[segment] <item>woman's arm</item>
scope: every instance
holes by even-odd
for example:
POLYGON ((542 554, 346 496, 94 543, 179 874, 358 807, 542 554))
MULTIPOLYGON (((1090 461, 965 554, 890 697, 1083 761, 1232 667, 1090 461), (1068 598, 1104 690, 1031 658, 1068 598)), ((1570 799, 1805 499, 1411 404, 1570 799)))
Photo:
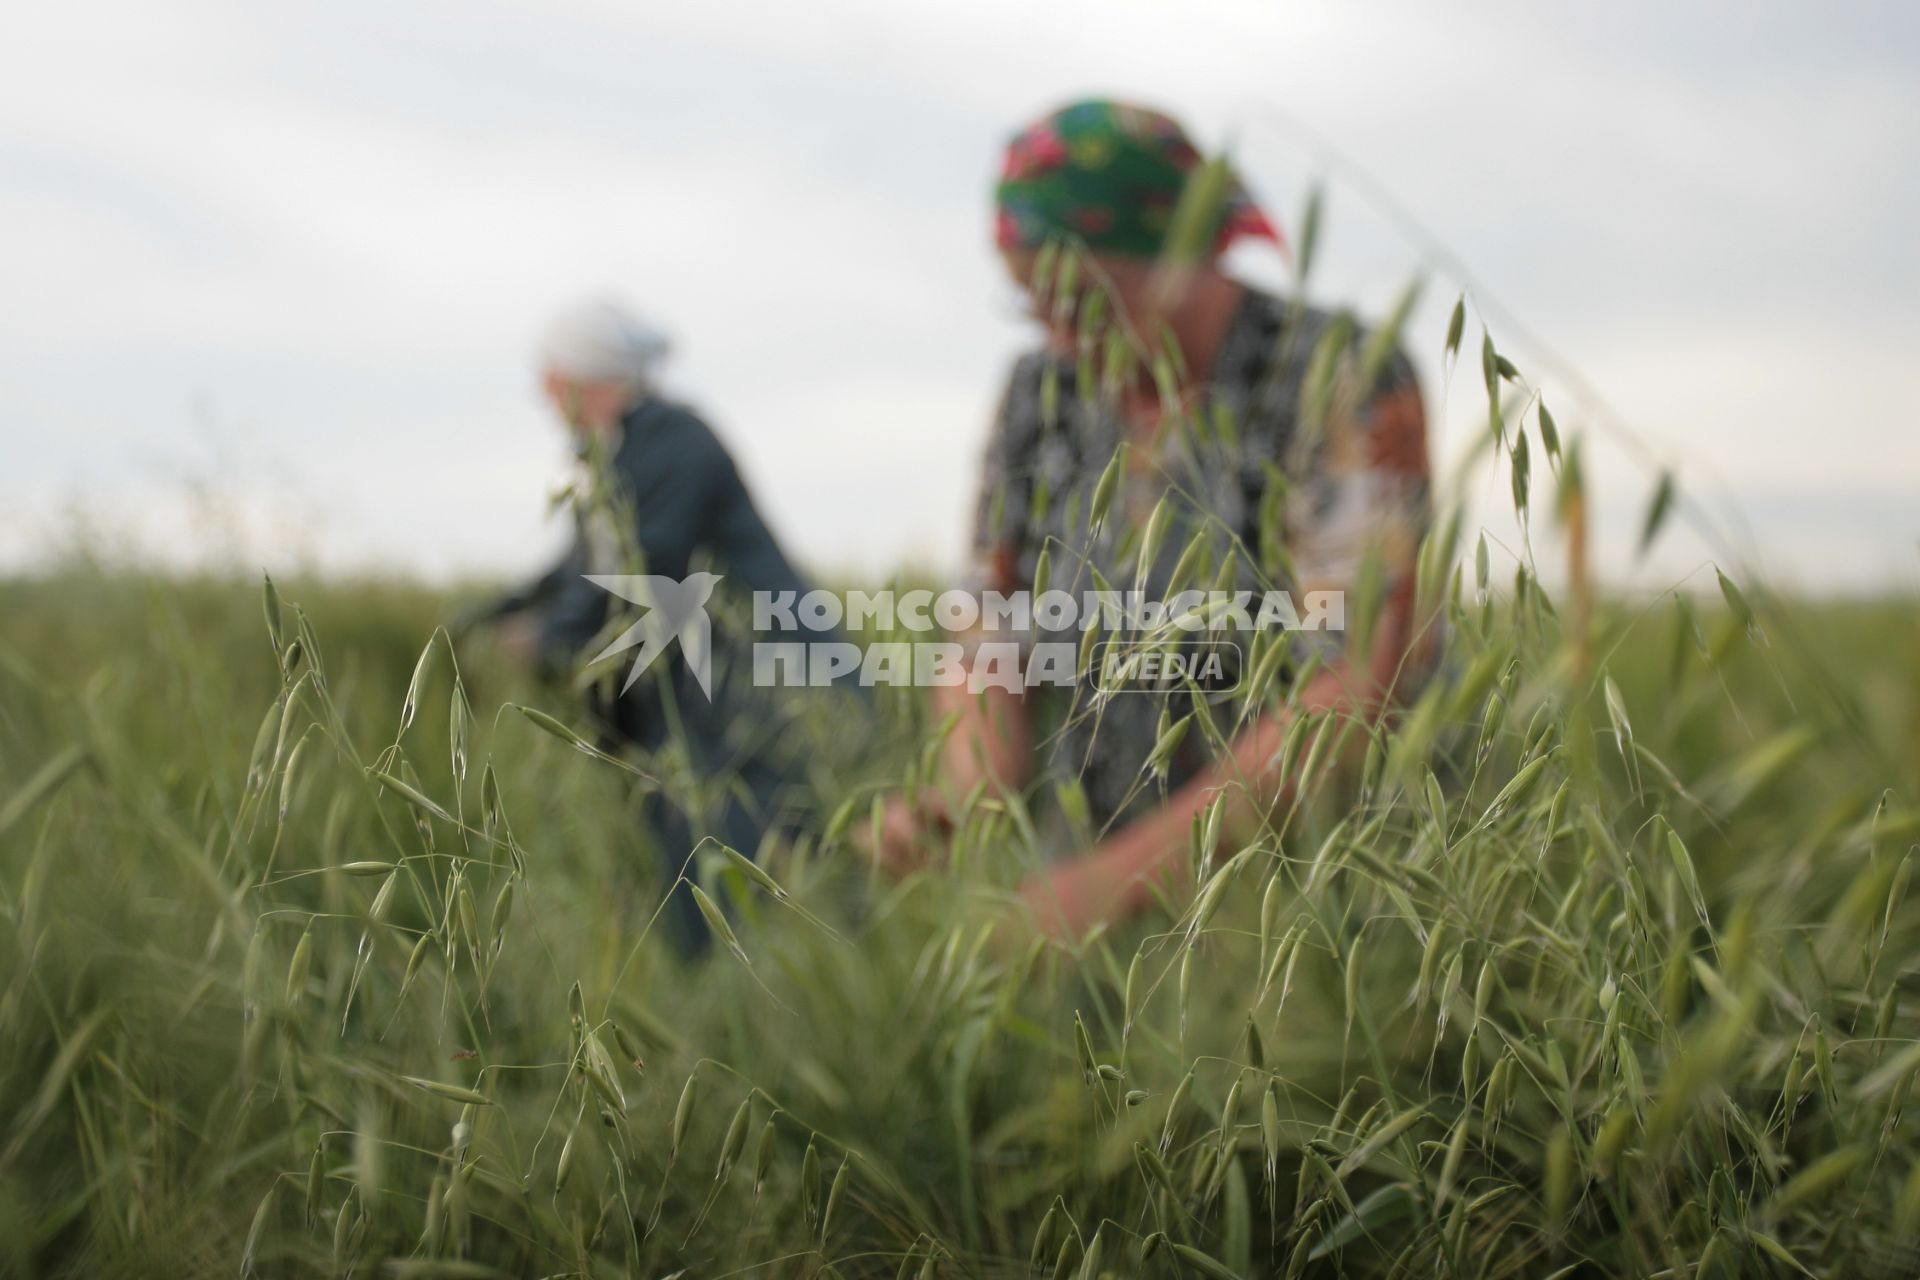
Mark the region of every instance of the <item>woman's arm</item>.
POLYGON ((972 694, 964 684, 935 687, 930 701, 937 723, 954 716, 957 720, 943 748, 940 779, 916 795, 899 794, 890 798, 883 814, 878 847, 869 851, 882 865, 897 871, 909 870, 925 862, 933 852, 929 837, 944 835, 952 808, 984 780, 990 789, 1015 792, 1024 786, 1031 772, 1030 726, 1025 696, 994 684, 972 694))
POLYGON ((1414 643, 1412 581, 1404 579, 1383 609, 1370 654, 1350 656, 1313 678, 1290 707, 1266 714, 1234 740, 1227 755, 1176 790, 1165 805, 1107 837, 1082 856, 1030 877, 1020 891, 1042 928, 1061 936, 1076 938, 1100 921, 1141 911, 1153 901, 1155 882, 1180 880, 1186 876, 1186 855, 1193 820, 1221 794, 1229 796, 1228 821, 1244 824, 1294 795, 1302 779, 1278 773, 1278 754, 1297 716, 1324 713, 1330 723, 1319 732, 1338 732, 1341 717, 1373 722, 1390 707, 1394 684, 1414 643))

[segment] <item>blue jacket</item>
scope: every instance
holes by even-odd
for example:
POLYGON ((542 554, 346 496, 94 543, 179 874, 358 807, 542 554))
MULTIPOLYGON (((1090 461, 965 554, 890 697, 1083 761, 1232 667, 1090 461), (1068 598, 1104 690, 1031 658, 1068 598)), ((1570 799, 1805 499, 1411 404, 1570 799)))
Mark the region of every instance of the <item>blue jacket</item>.
MULTIPOLYGON (((697 564, 723 576, 713 603, 740 606, 756 591, 805 593, 811 587, 793 567, 756 508, 731 456, 704 421, 688 408, 651 396, 629 411, 608 467, 634 523, 631 531, 647 573, 681 579, 697 564)), ((767 692, 752 689, 751 637, 717 623, 714 630, 713 698, 709 701, 688 670, 678 645, 670 646, 628 692, 599 709, 619 736, 650 750, 665 744, 677 719, 696 762, 713 767, 756 753, 756 732, 762 740, 773 728, 763 710, 767 692)), ((582 575, 609 568, 590 564, 587 535, 582 527, 563 560, 528 589, 502 603, 502 611, 533 608, 541 619, 540 659, 549 670, 565 670, 582 657, 605 624, 615 598, 582 575)), ((626 678, 623 667, 614 680, 615 689, 626 678)))

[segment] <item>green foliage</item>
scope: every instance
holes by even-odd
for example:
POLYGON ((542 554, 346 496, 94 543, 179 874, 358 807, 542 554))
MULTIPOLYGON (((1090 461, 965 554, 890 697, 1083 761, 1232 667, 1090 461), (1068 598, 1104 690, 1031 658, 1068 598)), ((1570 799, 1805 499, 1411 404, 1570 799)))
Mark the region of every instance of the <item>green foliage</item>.
POLYGON ((1330 760, 1314 802, 1227 837, 1189 906, 1070 946, 1030 938, 1004 894, 1039 858, 1030 824, 986 801, 960 819, 960 868, 873 887, 848 848, 802 846, 756 869, 719 855, 693 869, 723 947, 685 972, 647 933, 658 890, 631 824, 632 774, 505 707, 556 699, 430 637, 437 600, 391 588, 286 591, 270 642, 246 588, 72 577, 4 587, 4 992, 0 994, 0 1231, 15 1274, 652 1274, 760 1268, 768 1275, 1027 1274, 1025 1259, 1129 1275, 1674 1273, 1896 1275, 1920 1147, 1904 1112, 1920 1062, 1913 871, 1916 621, 1908 607, 1791 609, 1743 594, 1746 617, 1694 601, 1603 614, 1604 673, 1575 686, 1545 602, 1452 607, 1453 662, 1401 719, 1367 788, 1330 760))
MULTIPOLYGON (((684 868, 716 946, 688 966, 654 937, 661 882, 635 806, 642 791, 688 785, 672 758, 630 759, 599 739, 568 690, 534 687, 436 628, 444 601, 397 585, 272 587, 75 572, 0 587, 0 1266, 13 1275, 354 1275, 1179 1276, 1912 1275, 1920 1213, 1920 1135, 1905 1113, 1920 1064, 1920 909, 1910 891, 1920 827, 1920 618, 1911 604, 1791 606, 1717 573, 1720 597, 1595 605, 1586 576, 1581 452, 1540 407, 1541 465, 1556 470, 1574 607, 1561 612, 1525 561, 1504 593, 1484 536, 1467 586, 1454 511, 1417 555, 1419 596, 1450 637, 1442 669, 1386 724, 1303 713, 1274 646, 1253 658, 1249 708, 1293 717, 1278 758, 1308 785, 1243 827, 1218 802, 1194 823, 1193 884, 1147 918, 1063 943, 1033 934, 1011 891, 1055 855, 1045 832, 1087 829, 1085 796, 1049 780, 1006 800, 975 791, 955 810, 949 865, 884 882, 851 847, 887 794, 928 777, 941 742, 911 690, 886 698, 876 763, 848 762, 843 719, 801 722, 822 831, 757 863, 708 847, 684 868)), ((1538 394, 1483 334, 1488 452, 1509 458, 1515 507, 1529 502, 1524 406, 1538 394)), ((1350 367, 1371 375, 1393 343, 1375 338, 1350 360, 1344 327, 1310 390, 1319 429, 1346 430, 1350 367)), ((1161 727, 1157 766, 1192 732, 1216 748, 1234 731, 1204 705, 1161 727)), ((1663 476, 1641 531, 1645 544, 1679 506, 1663 476)), ((1175 576, 1212 577, 1211 544, 1195 540, 1175 576)), ((1117 457, 1086 519, 1108 519, 1117 457)), ((1156 517, 1138 543, 1143 567, 1167 535, 1156 517)))

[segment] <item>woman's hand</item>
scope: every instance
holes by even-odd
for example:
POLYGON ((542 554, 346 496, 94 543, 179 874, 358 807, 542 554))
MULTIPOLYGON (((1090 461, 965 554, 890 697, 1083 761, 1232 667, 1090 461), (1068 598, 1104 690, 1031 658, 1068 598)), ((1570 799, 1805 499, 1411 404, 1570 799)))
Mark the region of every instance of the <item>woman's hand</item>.
POLYGON ((898 793, 890 797, 884 807, 877 834, 871 825, 862 825, 854 834, 855 843, 883 870, 896 875, 905 875, 926 865, 938 856, 952 831, 952 820, 944 798, 934 789, 923 789, 916 795, 898 793))

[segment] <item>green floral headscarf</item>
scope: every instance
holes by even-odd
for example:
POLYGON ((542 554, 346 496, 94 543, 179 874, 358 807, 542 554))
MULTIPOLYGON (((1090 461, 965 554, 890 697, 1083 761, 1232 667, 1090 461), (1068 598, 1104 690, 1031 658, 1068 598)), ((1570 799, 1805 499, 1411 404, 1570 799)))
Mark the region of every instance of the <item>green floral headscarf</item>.
MULTIPOLYGON (((1203 160, 1177 121, 1159 112, 1123 102, 1086 100, 1064 107, 1024 128, 1009 144, 996 194, 998 244, 1007 249, 1037 249, 1052 237, 1073 237, 1093 250, 1138 257, 1159 255, 1187 180, 1203 160)), ((1280 241, 1278 233, 1237 180, 1231 183, 1215 243, 1216 251, 1243 235, 1280 241)))

